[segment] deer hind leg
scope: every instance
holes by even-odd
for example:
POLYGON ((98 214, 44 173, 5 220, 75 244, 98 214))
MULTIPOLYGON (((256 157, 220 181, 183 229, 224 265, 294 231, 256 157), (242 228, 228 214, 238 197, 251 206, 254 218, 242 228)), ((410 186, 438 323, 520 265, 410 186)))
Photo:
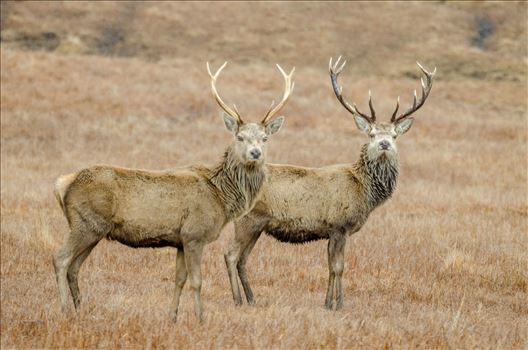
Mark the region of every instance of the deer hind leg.
POLYGON ((247 260, 258 239, 261 234, 260 230, 251 236, 251 240, 248 243, 243 251, 241 256, 238 262, 237 267, 238 273, 248 304, 252 305, 256 304, 254 296, 247 277, 246 266, 247 260))
POLYGON ((185 261, 186 268, 190 278, 191 289, 192 289, 194 296, 194 304, 195 314, 197 318, 200 322, 203 322, 203 308, 201 300, 201 288, 202 284, 201 265, 201 261, 203 249, 203 243, 201 242, 192 241, 184 245, 185 261))
POLYGON ((66 243, 58 252, 54 257, 53 261, 58 285, 62 309, 65 313, 68 308, 68 289, 71 293, 77 309, 80 300, 77 279, 77 275, 81 265, 96 244, 111 230, 112 226, 106 219, 97 214, 89 207, 86 202, 84 207, 74 208, 76 209, 65 207, 65 213, 71 226, 71 231, 66 243), (83 255, 86 251, 86 256, 83 255))
MULTIPOLYGON (((234 301, 236 305, 242 305, 242 298, 239 287, 237 273, 240 278, 247 298, 248 293, 246 288, 249 288, 249 292, 252 297, 252 293, 245 274, 245 261, 259 236, 264 225, 261 223, 255 224, 256 219, 252 216, 248 216, 235 222, 235 234, 229 245, 228 252, 224 255, 229 277, 234 301)), ((249 297, 247 302, 250 302, 249 297)))
POLYGON ((53 259, 54 268, 59 291, 59 293, 62 310, 65 314, 68 310, 68 284, 66 275, 69 267, 73 259, 74 255, 75 247, 72 247, 71 239, 69 239, 65 246, 60 249, 53 259))
POLYGON ((234 301, 236 305, 242 305, 242 298, 239 287, 237 275, 240 278, 248 303, 253 305, 255 303, 252 291, 247 278, 245 267, 246 262, 249 255, 260 235, 262 230, 267 222, 265 218, 259 217, 255 215, 249 214, 235 222, 235 234, 230 243, 228 251, 225 255, 225 260, 228 272, 234 301))
POLYGON ((100 239, 96 239, 92 233, 85 233, 78 229, 72 229, 69 237, 66 243, 58 252, 54 257, 53 262, 58 286, 61 305, 63 312, 68 312, 68 289, 71 293, 75 303, 75 298, 78 297, 77 274, 79 267, 73 266, 73 270, 77 269, 74 280, 72 277, 74 272, 70 273, 70 278, 68 278, 68 273, 72 267, 72 263, 86 251, 91 246, 96 244, 100 239), (72 283, 74 283, 75 292, 71 290, 72 286, 72 283), (73 294, 77 291, 77 295, 73 294))
POLYGON ((240 306, 242 303, 242 299, 238 283, 237 273, 236 268, 245 242, 240 242, 236 234, 229 244, 228 252, 224 256, 233 297, 235 305, 240 306))
POLYGON ((171 315, 174 322, 176 322, 177 318, 178 311, 181 293, 183 289, 187 279, 187 270, 185 264, 185 257, 183 248, 177 249, 176 264, 175 290, 171 308, 171 315))
POLYGON ((69 285, 70 291, 73 298, 74 305, 77 310, 80 306, 81 299, 80 292, 78 284, 78 274, 80 269, 82 265, 85 260, 89 255, 98 242, 95 242, 87 247, 82 253, 73 260, 67 272, 67 278, 69 285))

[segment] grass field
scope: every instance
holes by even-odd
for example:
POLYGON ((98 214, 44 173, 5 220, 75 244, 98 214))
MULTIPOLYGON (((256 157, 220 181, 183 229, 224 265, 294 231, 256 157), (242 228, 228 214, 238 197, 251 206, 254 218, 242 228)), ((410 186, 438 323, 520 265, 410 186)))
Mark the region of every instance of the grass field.
POLYGON ((527 3, 259 3, 106 3, 2 2, 1 81, 1 348, 11 348, 385 348, 526 348, 528 341, 528 246, 527 3), (274 65, 277 61, 286 69, 296 66, 294 95, 284 111, 286 123, 269 145, 269 162, 317 166, 356 161, 364 138, 333 95, 327 71, 328 58, 342 53, 349 62, 341 77, 345 95, 365 111, 370 88, 380 117, 388 119, 398 95, 406 107, 419 83, 416 59, 429 68, 438 67, 437 80, 427 104, 417 113, 413 129, 398 140, 402 171, 394 197, 373 213, 362 230, 347 241, 344 279, 345 307, 337 313, 323 308, 327 279, 326 242, 287 246, 263 235, 247 265, 258 305, 234 307, 222 256, 234 229, 228 225, 219 240, 206 247, 202 269, 205 321, 200 325, 194 317, 191 291, 184 289, 177 325, 168 317, 175 277, 175 251, 171 249, 133 249, 104 240, 94 250, 79 273, 83 305, 78 314, 62 315, 51 259, 68 235, 67 224, 51 191, 54 178, 97 163, 155 170, 196 163, 215 164, 231 140, 212 97, 204 62, 209 60, 216 69, 225 59, 231 61, 218 81, 221 94, 252 120, 260 119, 273 98, 278 99, 283 83, 274 65))

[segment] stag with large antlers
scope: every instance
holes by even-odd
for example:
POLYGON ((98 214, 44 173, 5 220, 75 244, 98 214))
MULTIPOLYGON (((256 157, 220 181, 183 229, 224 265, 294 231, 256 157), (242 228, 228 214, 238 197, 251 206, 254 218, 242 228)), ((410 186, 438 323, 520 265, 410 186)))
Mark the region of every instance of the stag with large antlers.
POLYGON ((181 292, 189 275, 195 302, 195 315, 202 320, 201 283, 201 259, 205 244, 217 239, 222 228, 230 221, 249 211, 253 206, 266 175, 265 152, 268 138, 279 130, 283 122, 283 117, 274 118, 290 96, 293 89, 292 72, 288 74, 278 67, 286 82, 284 95, 280 104, 268 112, 260 123, 245 123, 236 108, 232 109, 220 98, 216 88, 216 80, 227 62, 213 75, 207 63, 213 94, 218 103, 225 112, 223 116, 225 125, 234 135, 234 141, 225 151, 222 161, 214 167, 193 166, 166 171, 150 171, 122 168, 104 165, 94 166, 68 175, 60 176, 55 182, 55 194, 72 230, 66 242, 53 259, 62 308, 65 312, 68 307, 68 287, 76 309, 80 304, 80 294, 77 280, 80 267, 95 246, 104 238, 117 241, 131 247, 177 247, 175 291, 171 309, 172 318, 176 320, 181 292))
POLYGON ((341 103, 353 116, 358 129, 369 137, 369 141, 362 147, 359 159, 353 164, 336 165, 322 168, 310 168, 281 165, 268 164, 268 177, 261 190, 261 196, 250 213, 235 221, 235 234, 225 257, 235 303, 239 306, 242 302, 237 275, 240 279, 248 302, 252 305, 255 301, 246 273, 246 263, 249 255, 262 231, 282 242, 295 243, 303 243, 328 238, 328 252, 329 278, 325 306, 329 309, 333 308, 335 289, 336 309, 343 308, 342 276, 344 265, 344 250, 347 236, 360 230, 373 210, 389 199, 395 190, 399 166, 397 149, 395 139, 409 130, 413 122, 411 115, 422 106, 430 93, 435 72, 430 73, 419 65, 426 78, 422 82, 422 97, 417 101, 416 92, 413 104, 407 111, 397 116, 399 101, 389 123, 377 122, 372 99, 369 92, 370 115, 360 112, 356 106, 347 102, 342 95, 342 89, 336 81, 345 64, 338 59, 334 65, 330 59, 329 69, 332 85, 337 98, 341 103))

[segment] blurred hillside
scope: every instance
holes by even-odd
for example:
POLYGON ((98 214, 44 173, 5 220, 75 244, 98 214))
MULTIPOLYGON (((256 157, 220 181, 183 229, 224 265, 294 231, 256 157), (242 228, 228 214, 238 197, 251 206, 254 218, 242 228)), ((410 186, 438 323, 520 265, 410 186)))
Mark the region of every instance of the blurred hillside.
POLYGON ((151 61, 174 59, 195 62, 201 66, 205 60, 230 60, 238 64, 266 62, 324 69, 330 56, 345 54, 350 63, 348 68, 353 76, 367 75, 396 77, 404 75, 416 76, 414 61, 419 60, 425 64, 439 66, 440 79, 466 77, 490 80, 524 80, 527 73, 527 18, 526 3, 474 2, 443 2, 430 3, 374 2, 349 3, 245 2, 187 2, 2 2, 2 48, 18 48, 26 50, 44 50, 67 54, 81 54, 135 57, 151 61))

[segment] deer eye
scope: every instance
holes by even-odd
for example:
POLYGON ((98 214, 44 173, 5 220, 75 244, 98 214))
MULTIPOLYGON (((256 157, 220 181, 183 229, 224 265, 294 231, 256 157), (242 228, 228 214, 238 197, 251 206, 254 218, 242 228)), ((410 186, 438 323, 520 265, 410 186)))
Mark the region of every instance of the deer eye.
POLYGON ((238 139, 236 140, 241 142, 244 141, 243 137, 238 135, 237 135, 236 139, 238 139))
POLYGON ((263 142, 267 142, 268 141, 268 137, 264 137, 262 140, 263 142))

